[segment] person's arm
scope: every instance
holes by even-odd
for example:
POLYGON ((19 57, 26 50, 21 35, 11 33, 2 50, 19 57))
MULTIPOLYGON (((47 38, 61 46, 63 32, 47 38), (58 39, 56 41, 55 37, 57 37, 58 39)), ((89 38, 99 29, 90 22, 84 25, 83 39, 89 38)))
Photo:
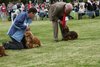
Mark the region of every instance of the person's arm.
POLYGON ((21 15, 17 16, 17 18, 15 20, 14 25, 17 29, 24 30, 25 30, 27 26, 25 25, 24 24, 25 19, 25 15, 21 15))

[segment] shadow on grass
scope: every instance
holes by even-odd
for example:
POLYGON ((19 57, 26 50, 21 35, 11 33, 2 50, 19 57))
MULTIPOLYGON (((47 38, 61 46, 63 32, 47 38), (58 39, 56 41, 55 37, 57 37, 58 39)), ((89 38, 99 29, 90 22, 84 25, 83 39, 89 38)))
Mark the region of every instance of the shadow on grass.
POLYGON ((86 37, 82 38, 78 38, 78 40, 99 40, 100 38, 100 37, 86 37))

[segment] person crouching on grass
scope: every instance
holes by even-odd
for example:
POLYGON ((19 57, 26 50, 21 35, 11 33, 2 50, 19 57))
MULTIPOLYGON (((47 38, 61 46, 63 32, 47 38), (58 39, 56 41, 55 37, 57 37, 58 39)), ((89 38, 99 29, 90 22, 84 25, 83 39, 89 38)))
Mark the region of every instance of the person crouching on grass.
POLYGON ((49 19, 52 21, 53 27, 54 40, 57 42, 58 42, 58 23, 60 26, 60 28, 62 36, 62 41, 64 39, 64 35, 62 29, 66 27, 66 24, 65 17, 69 15, 73 8, 72 4, 63 2, 57 2, 53 4, 50 6, 49 12, 48 10, 49 14, 48 12, 49 16, 49 19))
POLYGON ((26 48, 25 43, 25 37, 24 36, 25 30, 29 29, 28 25, 31 23, 32 23, 32 18, 34 18, 34 17, 37 12, 38 11, 34 8, 31 8, 27 11, 29 12, 23 12, 18 15, 15 19, 10 28, 11 29, 9 29, 7 34, 8 34, 12 41, 6 42, 8 43, 3 43, 3 47, 6 49, 22 49, 26 48))

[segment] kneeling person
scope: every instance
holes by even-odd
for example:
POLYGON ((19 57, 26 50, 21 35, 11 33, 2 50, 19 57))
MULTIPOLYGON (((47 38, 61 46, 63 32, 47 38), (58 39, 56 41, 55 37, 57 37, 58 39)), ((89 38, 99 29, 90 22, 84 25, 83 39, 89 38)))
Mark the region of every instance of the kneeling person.
POLYGON ((3 43, 3 47, 6 49, 21 49, 26 48, 25 43, 25 39, 24 35, 25 31, 29 28, 28 26, 31 22, 32 24, 32 18, 34 17, 37 12, 38 11, 34 8, 31 8, 27 11, 29 12, 23 12, 18 15, 15 19, 10 28, 8 32, 8 34, 12 41, 7 43, 3 43))

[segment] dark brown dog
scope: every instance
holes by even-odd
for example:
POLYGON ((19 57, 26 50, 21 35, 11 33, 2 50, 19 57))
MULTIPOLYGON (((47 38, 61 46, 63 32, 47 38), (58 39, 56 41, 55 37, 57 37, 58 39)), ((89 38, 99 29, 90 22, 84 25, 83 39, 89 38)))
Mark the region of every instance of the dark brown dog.
POLYGON ((68 39, 73 40, 78 38, 78 36, 77 32, 73 31, 71 31, 68 33, 70 37, 70 38, 68 39))
POLYGON ((27 30, 25 33, 26 44, 27 48, 32 48, 41 46, 41 43, 39 39, 35 36, 34 36, 30 30, 27 30))
POLYGON ((66 34, 65 39, 66 40, 74 40, 78 38, 78 34, 74 31, 70 31, 66 34))
POLYGON ((78 38, 78 34, 74 31, 70 31, 68 26, 66 26, 66 27, 62 29, 63 37, 65 38, 61 39, 66 41, 69 40, 73 40, 78 38))
POLYGON ((8 56, 5 52, 5 48, 2 46, 0 46, 0 57, 7 56, 8 56))

